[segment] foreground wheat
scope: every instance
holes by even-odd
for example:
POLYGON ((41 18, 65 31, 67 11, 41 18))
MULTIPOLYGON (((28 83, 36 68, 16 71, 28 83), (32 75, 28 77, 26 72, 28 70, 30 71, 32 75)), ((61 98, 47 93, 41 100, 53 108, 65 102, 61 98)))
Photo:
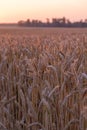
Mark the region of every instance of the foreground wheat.
POLYGON ((28 33, 21 34, 17 32, 14 36, 12 32, 4 35, 3 32, 0 36, 0 130, 86 130, 87 128, 87 33, 70 33, 70 34, 63 32, 50 34, 48 33, 41 35, 32 35, 28 36, 28 33))

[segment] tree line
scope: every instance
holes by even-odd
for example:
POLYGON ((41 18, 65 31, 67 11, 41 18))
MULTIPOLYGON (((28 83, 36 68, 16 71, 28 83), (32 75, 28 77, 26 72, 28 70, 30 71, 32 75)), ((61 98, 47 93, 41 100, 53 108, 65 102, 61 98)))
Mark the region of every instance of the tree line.
POLYGON ((46 20, 46 22, 42 22, 41 20, 37 20, 33 19, 32 21, 29 19, 28 19, 25 21, 22 20, 18 21, 18 26, 25 27, 87 27, 87 19, 74 22, 71 22, 68 18, 67 20, 64 16, 63 18, 52 18, 51 23, 48 17, 46 20))

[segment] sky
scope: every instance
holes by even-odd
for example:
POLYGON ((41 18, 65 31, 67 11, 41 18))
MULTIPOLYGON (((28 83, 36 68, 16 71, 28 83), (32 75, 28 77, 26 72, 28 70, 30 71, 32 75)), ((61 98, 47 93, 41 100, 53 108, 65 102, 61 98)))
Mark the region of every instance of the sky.
POLYGON ((45 18, 50 18, 48 19, 55 18, 60 18, 64 16, 67 18, 68 18, 72 21, 74 21, 82 19, 87 19, 87 0, 0 0, 0 23, 7 23, 11 22, 9 23, 18 22, 20 20, 24 20, 28 19, 28 18, 32 20, 33 19, 38 19, 44 21, 47 19, 45 18))

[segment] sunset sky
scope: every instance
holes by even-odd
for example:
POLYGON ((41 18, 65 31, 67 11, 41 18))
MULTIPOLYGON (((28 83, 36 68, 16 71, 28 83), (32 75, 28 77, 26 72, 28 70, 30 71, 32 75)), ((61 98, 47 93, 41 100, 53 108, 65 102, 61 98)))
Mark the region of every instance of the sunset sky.
POLYGON ((67 18, 68 18, 73 21, 74 20, 86 19, 87 17, 87 0, 0 0, 0 23, 12 22, 16 22, 20 20, 26 20, 27 18, 34 19, 38 19, 44 21, 45 21, 46 18, 55 18, 55 17, 57 18, 65 16, 67 18))

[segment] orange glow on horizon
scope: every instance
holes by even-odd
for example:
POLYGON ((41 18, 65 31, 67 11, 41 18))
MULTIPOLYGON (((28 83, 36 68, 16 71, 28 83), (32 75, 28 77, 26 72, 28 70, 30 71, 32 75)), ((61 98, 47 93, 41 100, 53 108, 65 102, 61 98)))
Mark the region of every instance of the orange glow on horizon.
POLYGON ((45 21, 46 18, 56 18, 54 17, 59 18, 65 16, 65 17, 70 19, 71 20, 75 20, 86 19, 87 17, 86 13, 87 11, 87 0, 0 0, 0 23, 7 22, 18 22, 20 20, 25 20, 29 18, 30 19, 38 19, 44 21, 45 21))

